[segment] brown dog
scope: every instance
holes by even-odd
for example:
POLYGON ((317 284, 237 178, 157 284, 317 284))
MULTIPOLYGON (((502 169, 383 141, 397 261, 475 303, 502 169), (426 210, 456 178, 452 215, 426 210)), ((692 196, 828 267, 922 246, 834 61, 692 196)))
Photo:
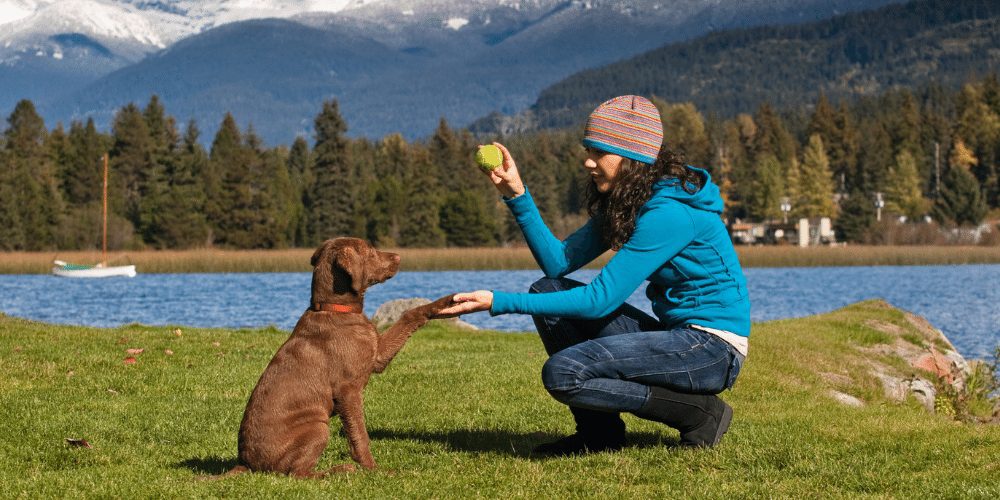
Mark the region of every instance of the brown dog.
POLYGON ((328 421, 335 413, 340 415, 354 461, 367 469, 375 468, 364 419, 362 392, 372 373, 381 373, 400 350, 413 332, 422 326, 439 311, 452 303, 451 296, 443 297, 432 303, 409 310, 381 336, 362 311, 364 294, 367 288, 390 278, 399 270, 399 255, 376 250, 358 238, 337 238, 325 241, 312 257, 313 273, 311 307, 301 317, 288 340, 281 346, 263 373, 249 399, 239 431, 239 465, 225 475, 249 471, 277 472, 299 477, 320 477, 331 472, 354 471, 354 464, 344 464, 323 472, 313 470, 328 441, 328 421))

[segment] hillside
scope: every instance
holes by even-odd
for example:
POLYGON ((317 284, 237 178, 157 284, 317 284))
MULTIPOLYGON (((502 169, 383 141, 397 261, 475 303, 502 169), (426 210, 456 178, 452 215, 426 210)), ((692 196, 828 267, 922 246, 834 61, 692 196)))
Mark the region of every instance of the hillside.
MULTIPOLYGON (((733 390, 722 395, 735 409, 734 424, 719 447, 711 450, 677 449, 677 431, 626 414, 629 441, 622 452, 545 460, 529 455, 533 444, 572 432, 568 411, 546 394, 537 376, 546 356, 536 335, 460 331, 434 324, 416 333, 385 373, 373 377, 366 391, 366 419, 379 471, 307 481, 262 474, 247 474, 217 481, 198 480, 205 475, 220 473, 235 465, 237 432, 247 397, 271 356, 288 334, 272 329, 248 330, 196 329, 132 325, 114 329, 55 326, 0 316, 0 353, 5 375, 0 380, 0 434, 0 489, 28 497, 125 497, 140 491, 146 496, 193 497, 370 498, 569 497, 634 498, 802 497, 995 498, 1000 495, 995 469, 1000 460, 1000 426, 956 422, 952 417, 928 412, 915 397, 884 392, 886 378, 928 377, 885 349, 903 343, 913 348, 940 344, 926 324, 880 301, 868 301, 819 316, 754 325, 749 358, 733 390), (67 438, 85 439, 90 447, 69 447, 67 438)), ((336 420, 320 468, 350 461, 336 420)))
POLYGON ((338 98, 353 135, 375 138, 399 131, 409 138, 429 136, 441 117, 462 126, 492 111, 513 113, 531 106, 542 89, 582 69, 605 65, 673 41, 686 40, 713 30, 816 20, 900 0, 761 0, 730 2, 711 0, 645 1, 495 0, 380 0, 372 2, 295 2, 280 0, 192 2, 188 0, 154 2, 114 0, 45 1, 48 6, 21 20, 0 25, 0 110, 24 98, 34 100, 48 123, 96 118, 98 128, 106 128, 116 110, 130 102, 144 102, 155 93, 184 121, 194 117, 205 131, 214 132, 226 112, 233 112, 242 129, 251 123, 269 144, 289 143, 298 135, 310 136, 313 118, 324 100, 338 98), (103 13, 98 24, 89 19, 94 12, 103 13))
POLYGON ((722 31, 687 42, 667 45, 621 62, 581 72, 543 90, 529 111, 514 118, 494 115, 478 121, 474 128, 486 132, 569 126, 580 123, 596 105, 613 96, 629 93, 655 95, 672 102, 693 102, 701 111, 726 116, 755 110, 760 103, 768 102, 782 110, 814 103, 820 90, 833 100, 873 95, 894 87, 916 88, 934 82, 954 87, 975 76, 1000 70, 1000 3, 988 0, 921 0, 807 24, 722 31))

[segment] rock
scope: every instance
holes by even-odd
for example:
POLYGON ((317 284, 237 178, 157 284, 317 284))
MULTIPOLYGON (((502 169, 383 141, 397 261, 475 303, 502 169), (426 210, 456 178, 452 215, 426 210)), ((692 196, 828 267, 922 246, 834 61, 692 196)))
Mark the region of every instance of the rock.
MULTIPOLYGON (((887 345, 878 345, 867 349, 879 354, 888 355, 901 358, 920 373, 925 373, 928 378, 938 379, 960 391, 964 390, 965 380, 970 373, 970 365, 955 349, 951 343, 941 331, 935 328, 925 319, 911 313, 905 313, 905 318, 908 324, 904 326, 884 321, 870 320, 865 322, 865 326, 893 336, 895 341, 887 345)), ((883 382, 888 397, 896 394, 895 385, 905 386, 908 379, 898 378, 898 384, 884 377, 891 371, 880 364, 874 372, 883 382)), ((926 385, 931 383, 919 377, 910 377, 922 380, 926 385)), ((933 408, 933 396, 930 407, 933 408)))
POLYGON ((885 396, 891 400, 898 402, 903 402, 911 392, 909 384, 901 378, 896 377, 877 370, 874 374, 882 384, 885 396))
MULTIPOLYGON (((410 298, 393 300, 382 304, 371 318, 377 328, 382 328, 390 325, 396 322, 407 310, 427 304, 432 301, 424 298, 410 298)), ((467 330, 478 330, 478 327, 472 325, 457 318, 447 318, 449 319, 438 320, 455 327, 467 330)))
POLYGON ((853 396, 834 390, 830 390, 829 395, 839 402, 848 406, 857 407, 862 407, 865 405, 863 401, 853 396))
POLYGON ((906 381, 909 387, 909 390, 921 405, 925 407, 929 412, 933 413, 935 409, 936 390, 933 384, 925 379, 915 378, 906 381))

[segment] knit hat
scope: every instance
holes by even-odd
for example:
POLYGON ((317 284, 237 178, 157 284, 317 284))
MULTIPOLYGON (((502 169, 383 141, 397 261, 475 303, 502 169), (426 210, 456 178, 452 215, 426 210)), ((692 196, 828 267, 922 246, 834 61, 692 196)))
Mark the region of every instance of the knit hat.
POLYGON ((590 115, 584 134, 583 145, 589 147, 649 164, 655 163, 663 140, 663 128, 658 110, 649 100, 641 96, 625 95, 608 100, 596 108, 590 115))

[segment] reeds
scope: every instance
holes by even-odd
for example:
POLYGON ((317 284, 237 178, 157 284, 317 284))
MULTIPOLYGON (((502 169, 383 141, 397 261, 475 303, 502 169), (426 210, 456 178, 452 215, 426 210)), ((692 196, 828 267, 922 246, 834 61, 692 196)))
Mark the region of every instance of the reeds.
MULTIPOLYGON (((787 246, 737 247, 742 267, 798 267, 884 265, 936 265, 990 263, 1000 263, 1000 247, 950 246, 851 246, 802 248, 787 246)), ((108 265, 136 264, 139 273, 291 272, 310 271, 309 260, 314 249, 248 250, 197 249, 193 250, 136 251, 113 253, 108 265)), ((505 248, 448 248, 391 250, 401 254, 403 271, 538 269, 529 250, 524 247, 505 248)), ((90 265, 100 259, 100 253, 92 251, 53 251, 49 252, 20 252, 0 253, 0 274, 49 274, 54 259, 90 265)), ((587 267, 598 268, 604 265, 611 256, 609 252, 587 267)))

